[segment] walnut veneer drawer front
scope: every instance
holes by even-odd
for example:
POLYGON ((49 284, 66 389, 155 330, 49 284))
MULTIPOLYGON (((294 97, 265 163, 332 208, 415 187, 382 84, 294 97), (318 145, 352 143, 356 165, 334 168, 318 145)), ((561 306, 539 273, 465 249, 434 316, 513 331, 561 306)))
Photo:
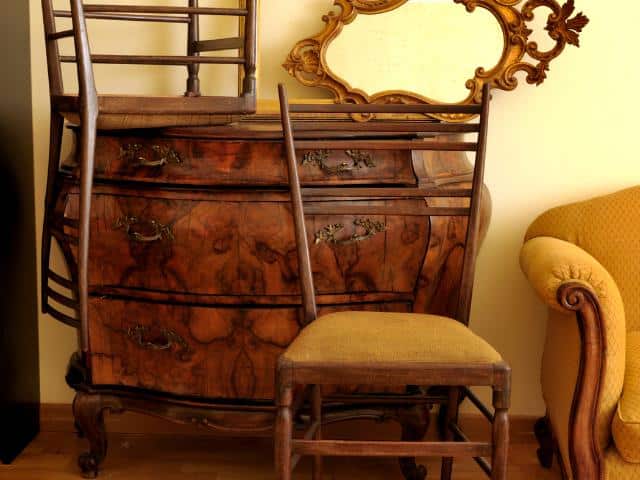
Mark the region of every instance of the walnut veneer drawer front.
POLYGON ((103 299, 92 299, 90 303, 90 357, 93 383, 97 385, 113 385, 134 387, 174 394, 222 398, 273 399, 274 374, 277 357, 298 333, 297 309, 260 310, 194 307, 103 299))
MULTIPOLYGON (((90 302, 89 319, 90 357, 93 385, 124 386, 180 395, 214 398, 236 398, 267 400, 274 398, 275 368, 278 357, 299 333, 298 308, 255 309, 198 307, 94 298, 90 302)), ((411 311, 408 304, 390 303, 361 305, 357 309, 372 311, 411 311)), ((320 314, 351 309, 344 306, 320 308, 320 314)))
MULTIPOLYGON (((167 138, 100 136, 97 141, 96 156, 96 178, 154 183, 197 185, 285 185, 287 180, 282 141, 220 141, 167 138)), ((307 184, 359 184, 366 183, 399 184, 416 184, 411 164, 411 151, 299 151, 302 181, 307 184)))
MULTIPOLYGON (((92 202, 91 225, 90 283, 92 288, 111 287, 202 295, 254 295, 264 296, 295 295, 299 293, 298 271, 292 218, 287 194, 279 193, 249 194, 153 192, 132 194, 95 194, 92 202)), ((393 215, 362 217, 347 215, 308 215, 307 221, 318 294, 385 292, 413 294, 427 247, 429 223, 428 217, 393 215)), ((67 217, 77 218, 78 197, 71 193, 67 207, 67 217)))

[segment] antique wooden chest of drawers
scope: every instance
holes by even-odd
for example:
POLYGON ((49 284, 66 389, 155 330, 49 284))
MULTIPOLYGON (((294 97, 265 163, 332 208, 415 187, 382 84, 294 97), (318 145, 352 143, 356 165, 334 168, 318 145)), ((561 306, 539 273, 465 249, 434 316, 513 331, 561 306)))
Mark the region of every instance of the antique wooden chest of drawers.
MULTIPOLYGON (((100 413, 105 409, 151 412, 178 421, 194 422, 224 431, 261 431, 270 428, 276 358, 300 331, 298 269, 280 126, 275 119, 253 120, 225 127, 150 131, 143 133, 102 132, 98 137, 91 217, 89 340, 89 354, 73 358, 67 381, 79 391, 75 411, 80 427, 88 431, 95 463, 105 455, 100 413)), ((466 224, 459 217, 427 217, 418 213, 428 200, 384 199, 395 212, 390 215, 363 216, 314 214, 313 203, 335 206, 368 199, 341 198, 340 191, 354 186, 455 188, 469 181, 470 166, 463 154, 408 151, 317 151, 299 151, 305 198, 309 204, 307 222, 320 313, 349 309, 408 311, 455 315, 466 224)), ((72 156, 59 171, 48 227, 63 251, 70 272, 76 271, 78 203, 77 170, 72 156)), ((309 135, 318 138, 332 138, 319 124, 309 135)), ((50 290, 50 302, 61 302, 59 313, 64 311, 65 299, 50 290)), ((485 195, 485 228, 488 224, 489 196, 485 195)), ((432 206, 444 200, 430 199, 432 206)))

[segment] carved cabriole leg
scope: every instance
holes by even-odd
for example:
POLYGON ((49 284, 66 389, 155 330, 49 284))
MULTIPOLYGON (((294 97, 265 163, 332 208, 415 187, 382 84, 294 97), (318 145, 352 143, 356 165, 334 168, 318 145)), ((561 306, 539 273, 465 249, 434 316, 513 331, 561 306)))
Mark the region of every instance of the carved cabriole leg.
MULTIPOLYGON (((397 419, 402 428, 402 441, 423 441, 428 429, 430 420, 429 407, 422 405, 414 406, 400 409, 397 414, 397 419)), ((401 471, 406 480, 425 480, 427 476, 427 470, 425 466, 416 464, 416 459, 412 457, 403 457, 399 459, 401 471)))
MULTIPOLYGON (((311 424, 319 423, 314 435, 314 440, 322 440, 322 396, 321 387, 315 384, 312 388, 311 411, 311 424)), ((315 456, 314 458, 312 478, 314 480, 322 480, 323 460, 322 456, 315 456)))
POLYGON ((117 414, 122 411, 122 406, 120 401, 117 397, 95 393, 77 392, 73 405, 73 413, 80 432, 88 439, 90 448, 88 452, 81 454, 78 460, 78 464, 85 478, 97 478, 99 467, 106 455, 107 449, 107 436, 104 423, 104 413, 106 409, 117 414))
MULTIPOLYGON (((450 422, 457 422, 459 409, 460 388, 452 387, 449 390, 448 400, 446 408, 446 412, 444 429, 443 431, 444 435, 443 441, 453 441, 453 433, 449 426, 450 422)), ((441 476, 441 480, 450 480, 451 478, 453 467, 453 457, 445 457, 442 459, 441 476)))

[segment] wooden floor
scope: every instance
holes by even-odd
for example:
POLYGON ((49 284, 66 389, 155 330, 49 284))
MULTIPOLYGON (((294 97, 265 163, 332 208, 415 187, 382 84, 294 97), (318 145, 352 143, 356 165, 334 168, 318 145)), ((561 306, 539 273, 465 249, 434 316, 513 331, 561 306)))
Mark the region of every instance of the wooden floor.
MULTIPOLYGON (((268 438, 221 438, 187 427, 174 427, 138 416, 126 415, 108 421, 110 436, 109 454, 99 477, 104 480, 274 480, 272 464, 272 441, 268 438)), ((11 466, 0 466, 0 480, 77 480, 81 478, 76 463, 76 456, 86 448, 86 441, 78 438, 72 430, 67 410, 56 415, 49 413, 43 418, 42 433, 11 466)), ((535 455, 536 445, 531 430, 531 420, 517 419, 512 428, 509 480, 558 480, 560 476, 557 470, 547 471, 538 466, 535 455)), ((325 480, 403 480, 394 459, 357 459, 331 458, 326 460, 325 480)), ((347 429, 361 439, 365 433, 379 439, 398 434, 396 427, 369 422, 353 422, 341 426, 339 431, 328 432, 335 438, 346 438, 347 429)), ((454 480, 486 479, 472 460, 458 460, 454 469, 454 480)), ((470 418, 463 421, 474 439, 482 439, 484 433, 476 419, 470 418)), ((435 459, 422 459, 429 471, 428 479, 439 479, 439 461, 435 459)), ((293 476, 295 480, 310 479, 310 463, 303 460, 293 476)))

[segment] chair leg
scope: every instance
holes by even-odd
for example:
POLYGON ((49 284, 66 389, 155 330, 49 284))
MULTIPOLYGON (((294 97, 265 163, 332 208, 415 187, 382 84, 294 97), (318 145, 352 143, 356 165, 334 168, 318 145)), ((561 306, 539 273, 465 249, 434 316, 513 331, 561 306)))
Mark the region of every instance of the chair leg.
POLYGON ((277 477, 278 480, 291 480, 292 440, 293 430, 292 409, 293 391, 291 386, 280 387, 277 406, 277 415, 275 433, 275 458, 277 477))
POLYGON ((509 366, 504 363, 496 366, 495 374, 496 382, 493 387, 493 405, 495 412, 492 433, 493 452, 492 459, 492 480, 507 480, 507 467, 509 444, 509 419, 508 410, 510 406, 511 370, 509 366))
MULTIPOLYGON (((454 436, 453 433, 449 427, 449 422, 457 422, 459 409, 460 388, 456 387, 450 387, 448 394, 448 399, 446 411, 446 420, 443 433, 444 439, 442 440, 449 442, 454 440, 454 436)), ((441 469, 441 480, 450 480, 452 475, 453 465, 453 457, 443 457, 441 469)))
MULTIPOLYGON (((319 424, 314 435, 314 440, 322 440, 322 396, 321 387, 318 385, 314 385, 312 390, 311 413, 311 421, 313 425, 317 421, 319 424)), ((314 458, 312 478, 314 480, 321 480, 322 478, 323 456, 315 456, 314 458)))
POLYGON ((509 440, 509 418, 507 409, 502 408, 496 410, 493 426, 493 447, 492 470, 492 480, 507 480, 507 467, 509 440))

